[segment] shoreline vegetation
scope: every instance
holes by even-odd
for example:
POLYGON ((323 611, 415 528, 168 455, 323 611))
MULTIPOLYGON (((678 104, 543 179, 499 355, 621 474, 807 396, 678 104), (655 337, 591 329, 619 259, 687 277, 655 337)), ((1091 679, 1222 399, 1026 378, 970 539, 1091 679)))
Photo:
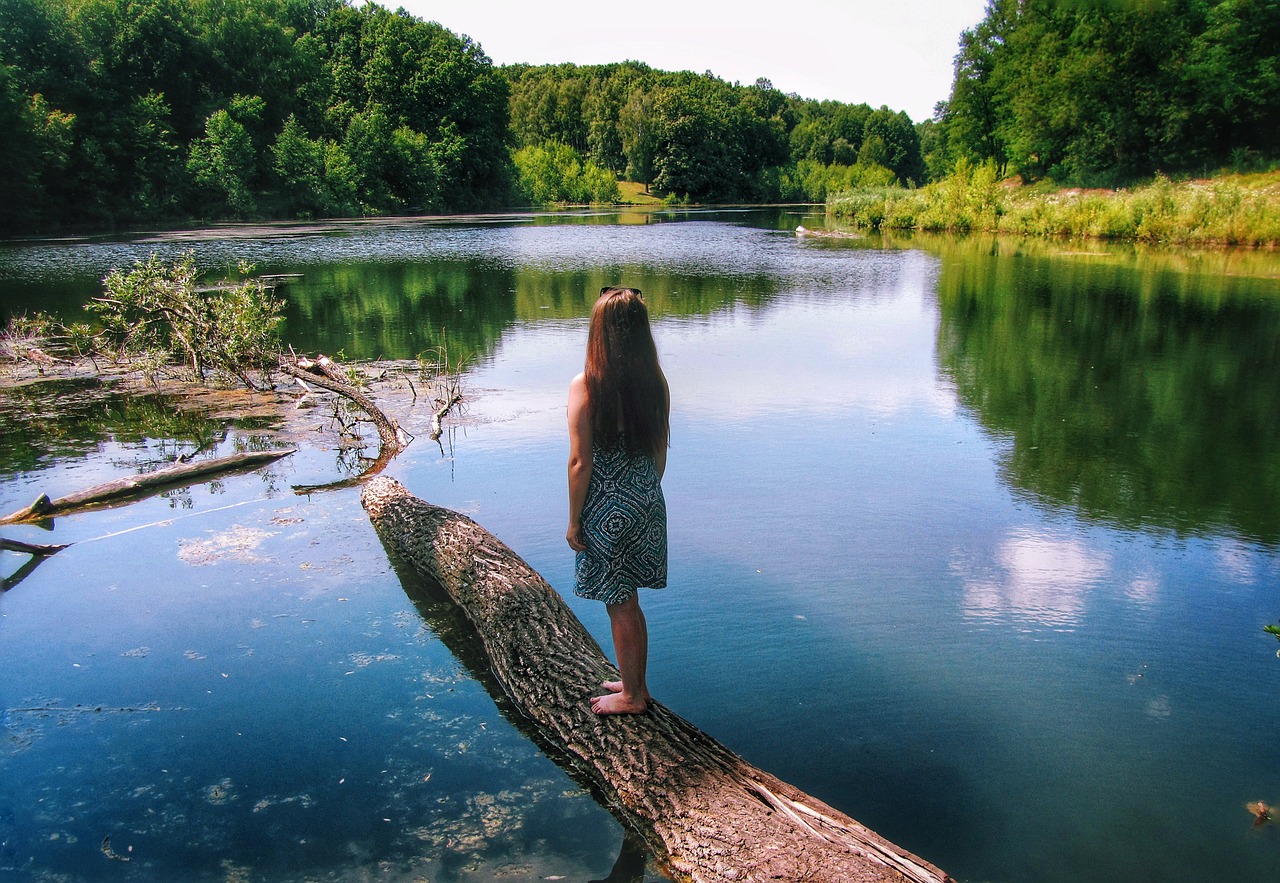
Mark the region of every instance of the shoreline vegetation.
POLYGON ((86 380, 120 384, 125 392, 167 393, 190 400, 196 410, 213 399, 235 406, 216 392, 234 388, 249 394, 247 402, 259 416, 281 416, 290 390, 296 409, 319 400, 323 393, 334 394, 332 422, 350 456, 347 476, 332 484, 302 489, 308 492, 357 482, 378 473, 415 438, 372 399, 372 387, 386 381, 409 388, 416 403, 419 385, 430 401, 431 440, 439 443, 443 418, 462 403, 462 361, 450 358, 446 344, 421 353, 415 362, 340 364, 323 355, 311 359, 281 341, 284 301, 274 290, 273 277, 254 276, 252 267, 243 264, 221 280, 202 275, 190 253, 169 264, 154 254, 127 270, 114 269, 103 280, 103 293, 85 305, 92 321, 66 322, 45 313, 12 317, 0 331, 0 390, 47 380, 86 380), (379 442, 376 457, 363 454, 371 442, 365 424, 374 426, 379 442))
POLYGON ((603 64, 494 64, 478 42, 401 10, 347 0, 8 0, 0 6, 0 141, 13 174, 0 177, 0 236, 15 236, 259 221, 419 216, 582 205, 828 204, 833 218, 872 228, 1005 232, 1178 242, 1275 245, 1274 188, 1249 177, 1280 169, 1279 2, 1103 3, 991 0, 982 21, 959 35, 951 93, 921 122, 886 106, 811 99, 778 90, 766 76, 744 85, 707 72, 657 70, 638 60, 603 64), (1172 181, 1236 172, 1229 184, 1172 181))
POLYGON ((1161 176, 1146 184, 1117 189, 1047 188, 1043 185, 1024 186, 1018 179, 1000 180, 993 164, 971 165, 962 161, 950 176, 921 188, 887 187, 835 193, 826 201, 827 218, 834 223, 860 229, 887 231, 909 230, 950 233, 980 232, 1051 238, 1082 238, 1170 245, 1196 245, 1259 248, 1280 248, 1280 171, 1245 174, 1227 173, 1208 178, 1175 181, 1161 176))

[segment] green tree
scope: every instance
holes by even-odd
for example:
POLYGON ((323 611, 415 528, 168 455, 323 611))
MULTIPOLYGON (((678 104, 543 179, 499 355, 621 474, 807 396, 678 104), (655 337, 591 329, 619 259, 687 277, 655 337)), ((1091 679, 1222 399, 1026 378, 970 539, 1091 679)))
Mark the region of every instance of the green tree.
POLYGON ((45 193, 69 163, 75 117, 49 106, 42 95, 26 96, 17 86, 12 68, 0 64, 0 151, 9 163, 8 171, 0 179, 0 231, 20 232, 25 224, 39 221, 50 208, 45 193))
POLYGON ((1275 120, 1280 109, 1280 0, 1227 0, 1216 4, 1208 11, 1203 32, 1198 35, 1188 54, 1188 94, 1192 96, 1191 115, 1200 122, 1199 130, 1204 138, 1203 154, 1216 159, 1252 154, 1273 158, 1280 154, 1280 128, 1275 120))
POLYGON ((732 113, 726 85, 710 76, 695 76, 661 91, 657 97, 655 115, 658 121, 658 144, 653 185, 659 192, 697 201, 712 201, 728 199, 738 192, 741 182, 743 144, 734 137, 732 113))
POLYGON ((262 111, 262 100, 256 96, 234 96, 231 107, 217 110, 207 119, 205 137, 191 144, 188 168, 196 182, 215 199, 215 209, 224 207, 234 214, 250 214, 258 205, 254 191, 257 174, 257 150, 246 124, 256 121, 262 111))
POLYGON ((620 144, 626 161, 625 172, 627 179, 645 184, 647 188, 653 181, 656 171, 655 166, 659 143, 658 132, 659 125, 656 115, 656 94, 641 86, 637 86, 632 89, 619 113, 618 127, 620 144))
POLYGON ((189 365, 196 379, 201 381, 210 370, 236 377, 251 388, 258 388, 252 375, 269 376, 275 369, 280 351, 279 331, 283 318, 284 302, 258 280, 211 288, 200 285, 200 275, 190 254, 169 266, 153 254, 146 262, 137 262, 130 271, 115 269, 103 279, 104 293, 88 304, 102 326, 102 337, 119 353, 130 358, 150 360, 159 367, 174 357, 189 365))
POLYGON ((121 128, 121 140, 131 163, 120 171, 129 201, 129 215, 136 217, 171 217, 175 215, 183 197, 187 182, 181 154, 171 120, 172 114, 168 103, 161 93, 149 92, 131 102, 121 128))
POLYGON ((373 211, 423 204, 457 209, 476 208, 499 203, 506 197, 510 182, 508 85, 479 46, 436 25, 371 4, 361 8, 341 7, 323 18, 318 33, 324 44, 332 74, 327 116, 331 137, 340 140, 358 170, 362 202, 373 211), (377 167, 383 162, 391 163, 384 175, 377 167), (405 167, 417 161, 420 168, 405 167))
POLYGON ((1274 123, 1280 107, 1280 0, 1165 0, 1161 2, 1060 2, 1056 0, 991 0, 984 21, 962 35, 952 92, 941 121, 949 159, 993 160, 1030 179, 1051 178, 1066 183, 1094 185, 1122 184, 1158 172, 1200 171, 1251 157, 1256 163, 1280 155, 1280 129, 1274 123))
POLYGON ((535 205, 560 203, 583 204, 616 202, 622 198, 615 177, 611 172, 588 160, 568 145, 551 143, 545 145, 525 147, 515 153, 514 160, 518 175, 519 191, 528 202, 535 205))
POLYGON ((287 201, 287 210, 294 215, 306 217, 350 215, 358 210, 354 167, 342 146, 330 140, 309 138, 295 116, 290 116, 272 147, 274 170, 282 182, 281 191, 287 201))
POLYGON ((1007 161, 1005 147, 1001 134, 1005 113, 1003 101, 994 81, 995 74, 1001 63, 1009 15, 1015 0, 989 0, 986 16, 977 26, 961 34, 954 66, 955 73, 950 98, 946 105, 943 118, 946 129, 951 161, 962 157, 977 161, 992 159, 1003 170, 1007 161))

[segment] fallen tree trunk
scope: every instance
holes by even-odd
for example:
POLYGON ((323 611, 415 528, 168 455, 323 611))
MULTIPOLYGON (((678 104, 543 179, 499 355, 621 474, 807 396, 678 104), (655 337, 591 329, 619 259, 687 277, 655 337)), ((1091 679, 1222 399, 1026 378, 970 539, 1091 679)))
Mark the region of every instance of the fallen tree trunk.
POLYGON ((656 701, 645 715, 599 717, 590 710, 589 697, 600 692, 600 682, 618 677, 598 645, 551 586, 511 550, 466 516, 421 501, 392 479, 381 476, 367 485, 361 499, 382 541, 417 572, 439 583, 469 616, 502 688, 547 740, 564 752, 560 762, 590 779, 608 798, 609 809, 644 838, 676 879, 712 883, 751 881, 806 881, 943 883, 949 879, 942 871, 875 834, 851 818, 753 766, 656 701))
POLYGON ((245 452, 218 458, 184 463, 118 479, 54 500, 43 494, 31 504, 0 519, 0 524, 7 524, 42 520, 75 511, 206 478, 212 475, 242 469, 255 468, 294 453, 294 448, 267 451, 245 452))

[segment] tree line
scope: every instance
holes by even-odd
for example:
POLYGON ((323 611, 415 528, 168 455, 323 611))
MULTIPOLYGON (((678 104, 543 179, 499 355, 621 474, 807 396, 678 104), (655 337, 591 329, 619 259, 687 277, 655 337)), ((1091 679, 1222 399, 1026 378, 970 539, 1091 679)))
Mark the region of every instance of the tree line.
POLYGON ((198 219, 326 217, 471 210, 544 203, 617 201, 619 180, 638 182, 657 197, 696 202, 822 201, 836 193, 895 185, 913 187, 986 162, 1005 173, 1075 185, 1118 184, 1146 175, 1266 163, 1280 156, 1280 0, 991 0, 984 20, 960 37, 953 88, 932 119, 915 123, 903 112, 781 93, 766 78, 744 85, 693 72, 664 72, 633 61, 604 65, 495 66, 477 43, 401 11, 343 0, 3 0, 0 4, 0 146, 10 171, 0 179, 0 233, 11 235, 60 228, 91 229, 198 219))
POLYGON ((470 210, 536 202, 616 200, 619 176, 639 181, 661 196, 696 201, 823 199, 828 183, 923 181, 918 136, 906 114, 784 95, 764 80, 744 87, 694 73, 665 73, 634 63, 600 66, 496 67, 473 41, 401 11, 343 0, 5 0, 0 5, 0 146, 12 171, 0 180, 0 231, 10 234, 59 227, 95 228, 202 218, 303 217, 470 210))
POLYGON ((0 228, 10 233, 53 226, 93 227, 196 218, 328 216, 485 208, 506 200, 510 181, 507 81, 476 44, 441 27, 370 4, 357 8, 338 0, 5 0, 0 5, 0 145, 11 171, 0 179, 0 228))
POLYGON ((504 69, 511 84, 511 131, 521 150, 537 150, 551 144, 566 147, 615 176, 641 183, 660 195, 704 202, 800 200, 821 202, 828 191, 858 184, 924 183, 924 168, 916 126, 905 113, 831 101, 808 100, 779 91, 763 78, 750 85, 730 84, 708 73, 658 71, 636 61, 596 66, 510 66, 504 69))
POLYGON ((961 35, 951 96, 935 113, 935 125, 922 132, 930 171, 946 173, 958 158, 995 164, 1001 173, 1080 186, 1120 186, 1158 173, 1175 174, 1265 168, 1280 156, 1280 0, 990 0, 983 21, 961 35))

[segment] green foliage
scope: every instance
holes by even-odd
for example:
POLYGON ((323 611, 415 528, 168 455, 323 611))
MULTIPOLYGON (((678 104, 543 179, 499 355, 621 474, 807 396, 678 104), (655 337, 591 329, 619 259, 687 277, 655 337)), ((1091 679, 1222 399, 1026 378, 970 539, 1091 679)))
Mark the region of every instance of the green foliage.
POLYGON ((780 182, 780 195, 783 200, 805 202, 825 202, 830 196, 846 192, 889 187, 897 181, 892 171, 882 166, 874 165, 844 165, 836 163, 824 165, 815 160, 804 159, 782 171, 780 182))
POLYGON ((274 170, 282 182, 282 191, 287 194, 291 212, 300 217, 349 215, 358 209, 354 166, 342 146, 333 141, 309 138, 295 116, 290 116, 272 148, 274 170))
POLYGON ((42 194, 66 168, 69 162, 75 118, 50 106, 42 94, 25 96, 16 89, 13 69, 0 64, 0 151, 7 159, 8 169, 0 179, 0 202, 15 217, 29 222, 39 217, 39 205, 42 194))
POLYGON ((239 216, 253 213, 257 204, 254 189, 257 172, 257 150, 246 123, 252 124, 261 113, 262 101, 258 97, 233 96, 231 109, 220 109, 211 114, 206 123, 204 138, 192 143, 187 167, 195 182, 215 197, 214 212, 226 211, 239 216))
POLYGON ((564 144, 549 143, 541 146, 527 146, 514 153, 518 189, 528 204, 538 205, 557 204, 587 204, 616 203, 622 198, 615 176, 589 160, 584 160, 576 150, 564 144))
POLYGON ((984 20, 961 35, 952 92, 932 119, 916 125, 901 112, 781 94, 765 79, 746 86, 688 72, 666 73, 638 63, 494 67, 478 45, 439 26, 372 3, 355 6, 341 0, 5 0, 0 5, 0 144, 11 171, 0 184, 0 234, 63 226, 109 226, 190 217, 310 216, 483 209, 527 197, 527 184, 516 183, 511 149, 565 145, 599 168, 682 202, 821 199, 837 190, 881 184, 849 169, 887 169, 897 183, 911 188, 946 177, 960 159, 1010 175, 1106 188, 1164 173, 1266 169, 1280 154, 1280 0, 1176 0, 1145 3, 990 0, 984 20))
POLYGON ((993 161, 1002 172, 1016 172, 1029 181, 1045 178, 1081 186, 1115 186, 1160 172, 1202 171, 1235 162, 1241 156, 1280 158, 1280 128, 1274 124, 1280 109, 1280 0, 1179 0, 1157 3, 1067 3, 1056 0, 991 0, 984 21, 961 36, 951 97, 942 109, 943 151, 931 161, 936 169, 960 158, 993 161))
POLYGON ((975 166, 962 158, 950 176, 920 189, 867 189, 830 195, 826 203, 831 216, 868 228, 998 232, 1034 236, 1069 236, 1177 244, 1198 243, 1250 246, 1280 245, 1280 173, 1245 176, 1223 176, 1212 180, 1175 183, 1161 176, 1148 185, 1117 191, 1045 190, 1015 186, 999 180, 994 161, 975 166))
MULTIPOLYGON (((764 78, 751 85, 729 84, 709 74, 659 72, 637 63, 596 66, 514 66, 504 69, 511 82, 511 125, 516 142, 523 147, 565 144, 616 175, 641 183, 667 198, 683 201, 724 201, 823 200, 828 190, 862 184, 868 168, 889 169, 889 180, 921 184, 925 173, 918 133, 907 115, 861 105, 810 101, 781 93, 764 78)), ((878 171, 872 176, 878 184, 883 174, 878 171)))
POLYGON ((256 389, 253 374, 266 377, 274 371, 280 351, 279 331, 283 318, 284 303, 257 279, 202 287, 193 258, 188 255, 170 266, 153 254, 146 262, 137 262, 130 271, 114 270, 103 279, 105 292, 87 305, 101 324, 101 340, 121 358, 158 367, 175 358, 187 364, 197 380, 203 380, 208 371, 229 375, 256 389))
POLYGON ((0 234, 71 225, 81 228, 192 217, 226 217, 344 215, 414 210, 464 210, 504 205, 510 193, 508 82, 477 46, 437 25, 369 3, 357 8, 339 0, 5 0, 0 5, 0 145, 13 172, 0 183, 0 234))

